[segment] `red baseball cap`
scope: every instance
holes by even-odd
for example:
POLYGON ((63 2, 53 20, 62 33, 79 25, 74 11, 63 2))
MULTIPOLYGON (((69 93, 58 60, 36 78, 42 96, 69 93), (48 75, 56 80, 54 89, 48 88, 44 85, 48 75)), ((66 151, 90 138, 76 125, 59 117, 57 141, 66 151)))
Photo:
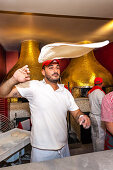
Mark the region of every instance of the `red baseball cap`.
POLYGON ((94 84, 99 84, 103 83, 103 79, 100 77, 96 77, 94 81, 94 84))
POLYGON ((43 62, 42 64, 42 68, 45 66, 47 66, 51 64, 51 63, 54 64, 60 64, 60 61, 57 59, 53 59, 55 60, 48 60, 43 62))

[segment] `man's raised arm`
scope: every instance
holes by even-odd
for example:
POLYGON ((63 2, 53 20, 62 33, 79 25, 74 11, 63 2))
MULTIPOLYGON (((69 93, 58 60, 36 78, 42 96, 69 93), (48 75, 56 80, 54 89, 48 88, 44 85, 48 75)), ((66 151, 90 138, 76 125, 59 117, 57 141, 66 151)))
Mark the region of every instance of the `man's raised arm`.
POLYGON ((19 97, 19 94, 16 88, 13 87, 16 85, 16 84, 25 82, 29 80, 30 80, 30 73, 29 69, 27 65, 25 65, 25 66, 15 71, 15 72, 11 78, 5 82, 0 85, 0 96, 1 98, 10 97, 19 97))

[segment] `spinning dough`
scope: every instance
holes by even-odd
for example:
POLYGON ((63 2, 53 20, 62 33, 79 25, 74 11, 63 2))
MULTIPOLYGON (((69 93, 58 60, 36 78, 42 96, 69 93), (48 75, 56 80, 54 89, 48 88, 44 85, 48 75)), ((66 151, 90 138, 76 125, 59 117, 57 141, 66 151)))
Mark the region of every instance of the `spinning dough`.
POLYGON ((43 47, 42 47, 38 60, 39 63, 41 63, 47 60, 55 59, 68 58, 76 58, 86 54, 93 50, 95 48, 99 48, 104 46, 110 43, 109 42, 107 39, 106 41, 95 43, 87 44, 83 44, 67 43, 55 43, 46 45, 43 47))

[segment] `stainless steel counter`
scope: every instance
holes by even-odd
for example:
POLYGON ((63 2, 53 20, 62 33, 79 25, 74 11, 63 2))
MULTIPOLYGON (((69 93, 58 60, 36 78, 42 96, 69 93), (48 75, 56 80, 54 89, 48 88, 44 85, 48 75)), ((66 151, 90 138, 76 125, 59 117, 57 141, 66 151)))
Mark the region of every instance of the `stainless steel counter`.
POLYGON ((19 165, 5 168, 2 168, 2 170, 21 170, 40 170, 113 170, 113 150, 108 150, 110 151, 104 151, 92 153, 85 154, 73 156, 65 158, 52 160, 38 163, 32 163, 19 165))
POLYGON ((23 148, 30 143, 30 132, 25 130, 17 129, 19 128, 15 128, 11 130, 4 133, 0 134, 0 161, 7 159, 8 157, 12 155, 18 151, 23 148))

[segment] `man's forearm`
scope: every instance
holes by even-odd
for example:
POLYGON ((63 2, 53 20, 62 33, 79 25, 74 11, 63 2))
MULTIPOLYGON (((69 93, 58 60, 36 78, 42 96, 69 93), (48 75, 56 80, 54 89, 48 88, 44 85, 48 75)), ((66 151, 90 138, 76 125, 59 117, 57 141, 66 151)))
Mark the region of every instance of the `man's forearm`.
POLYGON ((79 110, 76 115, 75 119, 76 119, 77 122, 79 118, 81 115, 84 115, 83 111, 82 113, 81 110, 79 110))
POLYGON ((82 113, 81 110, 80 111, 79 109, 75 111, 71 111, 71 113, 76 121, 78 121, 78 120, 80 116, 80 115, 84 115, 83 111, 82 113))
POLYGON ((0 85, 0 97, 3 98, 7 96, 11 91, 14 86, 18 83, 13 76, 10 78, 10 79, 0 85))

